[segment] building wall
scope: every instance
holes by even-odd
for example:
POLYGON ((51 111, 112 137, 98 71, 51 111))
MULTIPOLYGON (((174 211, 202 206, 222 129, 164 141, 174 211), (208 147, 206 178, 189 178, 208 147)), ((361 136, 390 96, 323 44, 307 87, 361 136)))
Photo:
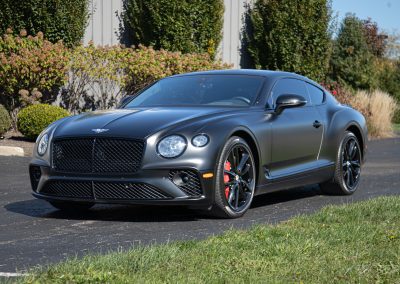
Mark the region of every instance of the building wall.
MULTIPOLYGON (((113 45, 119 43, 119 19, 117 15, 122 12, 122 4, 123 0, 90 0, 90 8, 91 16, 84 38, 84 43, 87 44, 91 41, 96 45, 113 45)), ((243 14, 245 11, 245 6, 253 0, 224 0, 225 7, 223 31, 223 38, 218 49, 218 57, 225 63, 233 64, 234 68, 240 68, 243 64, 243 57, 241 53, 242 45, 242 39, 241 35, 243 24, 243 14)))
POLYGON ((119 19, 117 15, 122 11, 122 0, 90 0, 90 4, 89 11, 91 15, 89 21, 88 26, 85 32, 84 40, 84 44, 88 44, 91 40, 95 45, 114 45, 119 43, 119 19))

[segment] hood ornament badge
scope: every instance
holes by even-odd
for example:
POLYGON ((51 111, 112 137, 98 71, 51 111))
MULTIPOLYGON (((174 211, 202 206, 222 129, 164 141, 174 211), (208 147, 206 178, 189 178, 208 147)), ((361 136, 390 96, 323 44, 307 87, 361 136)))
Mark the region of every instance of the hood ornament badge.
POLYGON ((96 133, 97 134, 98 134, 109 131, 109 129, 103 129, 97 128, 99 129, 92 129, 92 131, 96 133))

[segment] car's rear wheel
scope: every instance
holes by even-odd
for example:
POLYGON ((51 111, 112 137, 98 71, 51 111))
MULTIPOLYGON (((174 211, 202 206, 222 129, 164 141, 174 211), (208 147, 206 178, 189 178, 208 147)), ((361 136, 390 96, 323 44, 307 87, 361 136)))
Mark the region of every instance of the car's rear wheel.
POLYGON ((84 202, 76 202, 56 201, 49 201, 50 204, 57 209, 62 210, 60 211, 76 212, 80 212, 89 210, 90 208, 94 206, 94 203, 84 202))
POLYGON ((359 142, 356 136, 351 132, 345 132, 339 147, 338 151, 334 177, 332 181, 324 183, 320 185, 321 189, 326 193, 331 194, 344 195, 348 195, 352 194, 357 190, 360 181, 361 167, 362 154, 359 142))
POLYGON ((219 158, 216 174, 215 195, 215 200, 212 209, 212 214, 219 217, 226 218, 238 218, 245 214, 251 204, 254 194, 256 183, 256 171, 255 164, 252 152, 246 141, 239 137, 231 137, 225 144, 219 158))

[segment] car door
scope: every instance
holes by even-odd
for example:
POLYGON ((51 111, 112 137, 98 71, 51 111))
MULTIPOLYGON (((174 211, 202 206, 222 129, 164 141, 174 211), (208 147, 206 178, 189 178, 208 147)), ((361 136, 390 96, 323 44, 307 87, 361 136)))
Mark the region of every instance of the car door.
POLYGON ((312 104, 304 81, 291 78, 285 78, 279 80, 275 85, 270 96, 270 101, 275 107, 275 101, 280 95, 289 94, 299 95, 305 98, 307 102, 306 106, 285 109, 281 114, 275 114, 271 121, 272 127, 271 163, 269 169, 271 178, 276 178, 283 177, 302 172, 316 167, 323 133, 323 125, 320 123, 321 119, 319 113, 312 104))

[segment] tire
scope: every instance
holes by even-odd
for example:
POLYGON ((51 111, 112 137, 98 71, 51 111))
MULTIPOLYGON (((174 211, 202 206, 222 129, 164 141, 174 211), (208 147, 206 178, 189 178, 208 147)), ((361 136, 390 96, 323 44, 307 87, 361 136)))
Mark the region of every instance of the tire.
POLYGON ((361 172, 361 168, 362 154, 358 139, 355 135, 351 132, 346 131, 342 139, 337 153, 336 160, 335 171, 333 180, 319 185, 324 193, 336 195, 350 195, 354 193, 357 189, 359 185, 361 172))
POLYGON ((214 203, 212 207, 211 214, 216 217, 233 219, 238 218, 244 215, 250 206, 253 198, 256 182, 256 171, 255 164, 252 152, 249 146, 242 138, 233 136, 225 144, 219 157, 216 171, 215 188, 214 195, 215 193, 214 203))
POLYGON ((78 202, 71 202, 53 201, 49 201, 50 204, 57 209, 62 211, 71 212, 83 212, 88 210, 94 206, 94 203, 78 202))

